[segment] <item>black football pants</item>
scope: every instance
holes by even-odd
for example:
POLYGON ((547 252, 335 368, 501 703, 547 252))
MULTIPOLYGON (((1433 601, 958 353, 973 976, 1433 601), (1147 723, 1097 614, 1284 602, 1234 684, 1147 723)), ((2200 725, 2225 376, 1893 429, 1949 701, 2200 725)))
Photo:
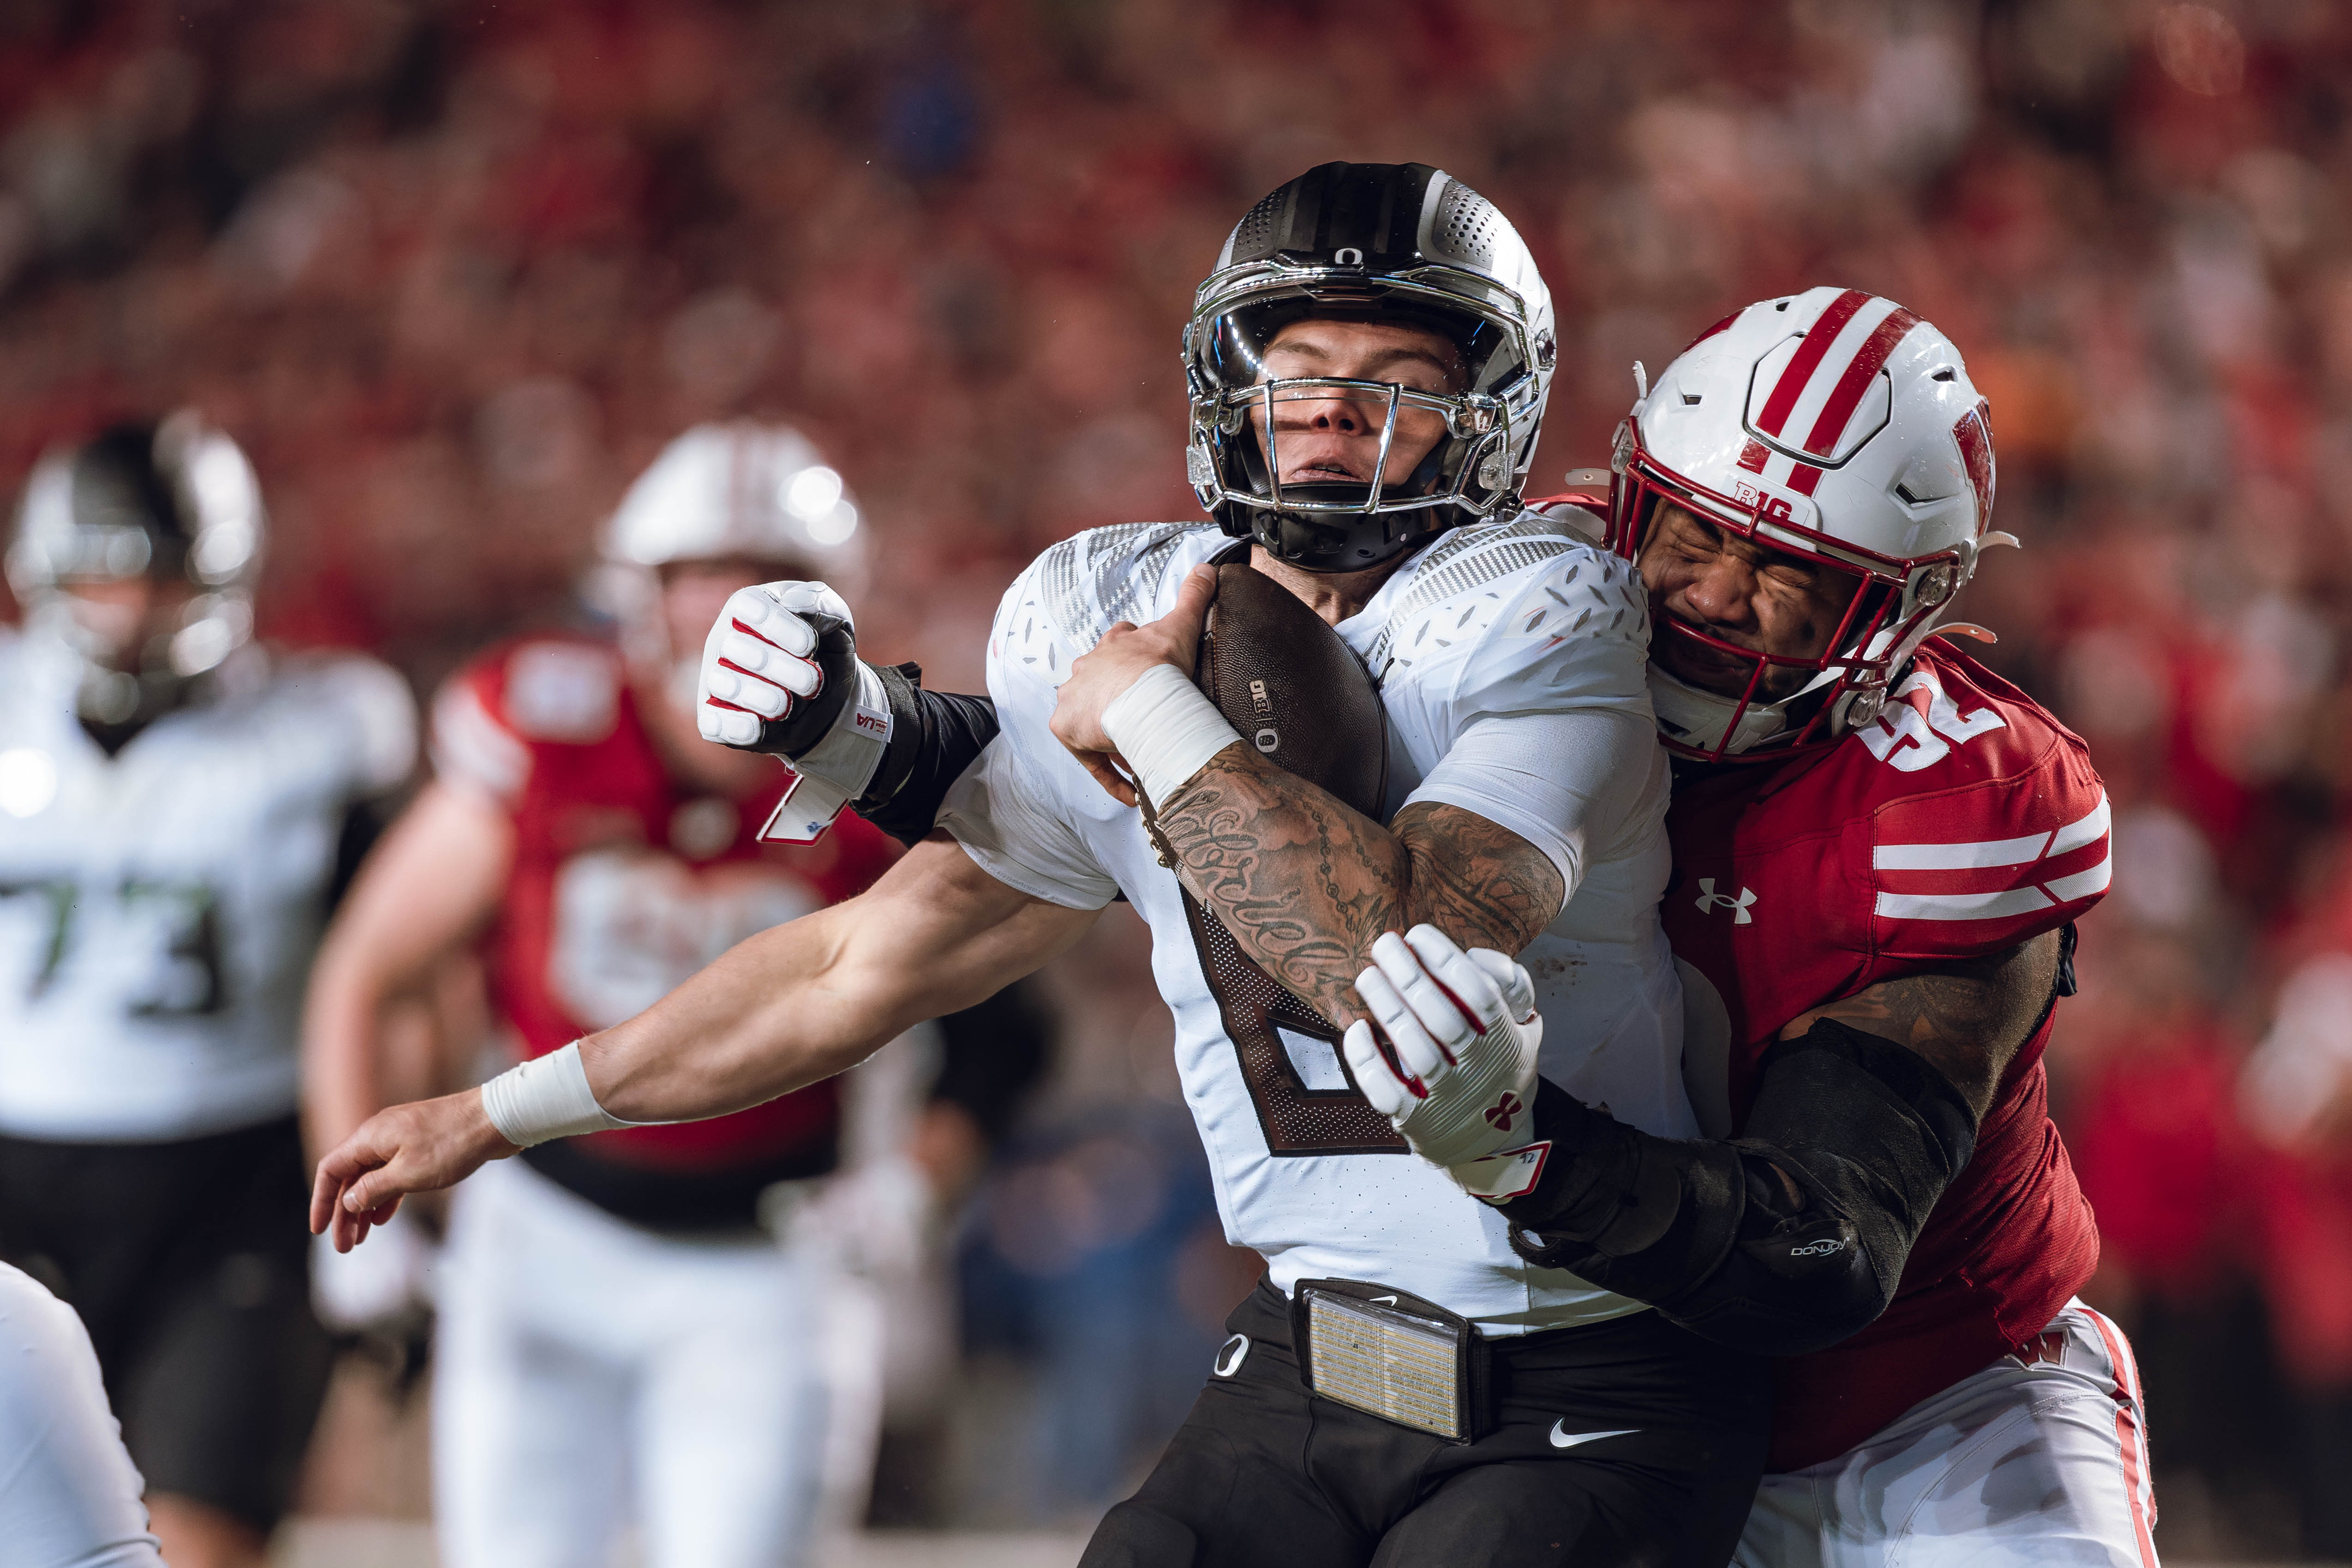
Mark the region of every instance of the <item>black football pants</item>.
POLYGON ((1198 1402, 1139 1492, 1106 1515, 1081 1561, 1081 1568, 1517 1568, 1556 1564, 1718 1568, 1728 1561, 1751 1505, 1765 1456, 1769 1417, 1768 1363, 1698 1340, 1646 1311, 1597 1325, 1494 1342, 1495 1422, 1477 1442, 1456 1445, 1308 1394, 1299 1377, 1284 1297, 1263 1284, 1228 1318, 1228 1330, 1249 1342, 1238 1357, 1230 1340, 1198 1402))

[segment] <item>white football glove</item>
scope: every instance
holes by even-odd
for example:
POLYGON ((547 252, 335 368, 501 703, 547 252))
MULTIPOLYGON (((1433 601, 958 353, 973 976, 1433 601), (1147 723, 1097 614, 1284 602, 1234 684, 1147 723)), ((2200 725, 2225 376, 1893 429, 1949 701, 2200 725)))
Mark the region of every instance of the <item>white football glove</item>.
POLYGON ((1341 1046, 1359 1089, 1391 1121, 1416 1153, 1443 1167, 1472 1194, 1497 1203, 1530 1189, 1543 1164, 1541 1150, 1529 1151, 1542 1024, 1527 969, 1499 952, 1486 948, 1466 952, 1433 926, 1415 926, 1403 939, 1385 932, 1373 944, 1374 966, 1360 974, 1356 988, 1395 1054, 1384 1052, 1371 1024, 1360 1019, 1346 1031, 1341 1046))
POLYGON ((845 601, 823 582, 779 581, 739 591, 730 597, 709 634, 698 672, 695 711, 703 738, 737 749, 784 758, 800 779, 761 837, 804 841, 818 836, 844 805, 865 792, 887 750, 892 726, 889 698, 879 676, 856 658, 853 615, 845 601))
POLYGON ((331 1330, 352 1332, 394 1329, 431 1306, 435 1298, 434 1272, 440 1249, 404 1205, 387 1221, 373 1227, 370 1246, 336 1252, 331 1233, 314 1238, 311 1275, 312 1301, 319 1319, 331 1330))

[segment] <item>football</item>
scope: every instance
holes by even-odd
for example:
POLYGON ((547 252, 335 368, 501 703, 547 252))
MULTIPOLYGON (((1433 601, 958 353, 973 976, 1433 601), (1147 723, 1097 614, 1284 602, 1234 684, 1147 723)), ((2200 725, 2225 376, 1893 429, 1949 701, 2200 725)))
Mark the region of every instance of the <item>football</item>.
POLYGON ((1385 714, 1375 681, 1354 652, 1328 625, 1276 581, 1243 562, 1229 561, 1218 565, 1218 584, 1195 668, 1196 682, 1234 728, 1269 761, 1309 781, 1364 816, 1384 821, 1387 763, 1385 714))

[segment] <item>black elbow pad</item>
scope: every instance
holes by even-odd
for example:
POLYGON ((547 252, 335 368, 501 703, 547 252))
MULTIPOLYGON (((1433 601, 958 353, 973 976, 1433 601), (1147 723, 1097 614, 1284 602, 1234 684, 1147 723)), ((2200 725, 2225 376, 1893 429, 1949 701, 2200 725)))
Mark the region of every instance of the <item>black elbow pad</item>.
POLYGON ((1555 1158, 1533 1193, 1504 1207, 1514 1225, 1514 1248, 1532 1263, 1570 1269, 1591 1283, 1655 1305, 1671 1320, 1717 1342, 1763 1353, 1797 1354, 1826 1347, 1868 1325, 1891 1300, 1910 1247, 1938 1196, 1972 1152, 1976 1122, 1958 1089, 1915 1053, 1832 1020, 1821 1020, 1805 1037, 1776 1046, 1766 1059, 1746 1138, 1731 1142, 1664 1140, 1624 1127, 1545 1084, 1536 1105, 1538 1134, 1555 1139, 1555 1158))

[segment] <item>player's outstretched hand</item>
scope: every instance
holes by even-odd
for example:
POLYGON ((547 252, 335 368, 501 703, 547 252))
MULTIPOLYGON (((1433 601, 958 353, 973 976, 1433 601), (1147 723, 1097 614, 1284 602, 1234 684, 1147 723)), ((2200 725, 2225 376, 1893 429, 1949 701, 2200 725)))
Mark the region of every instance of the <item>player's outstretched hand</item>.
POLYGON ((794 759, 825 739, 845 701, 856 691, 855 632, 851 608, 823 582, 778 581, 738 591, 730 596, 707 638, 698 675, 697 717, 703 738, 732 747, 794 759))
POLYGON ((1124 621, 1113 624, 1092 650, 1072 661, 1069 676, 1059 689, 1049 729, 1114 799, 1130 806, 1136 805, 1135 788, 1114 765, 1115 745, 1103 729, 1102 712, 1151 666, 1167 663, 1190 677, 1193 672, 1210 607, 1216 596, 1216 570, 1202 564, 1189 572, 1168 615, 1141 626, 1124 621))
POLYGON ((1469 1191, 1493 1198, 1491 1175, 1488 1157, 1528 1143, 1542 1027, 1528 972, 1508 956, 1492 949, 1465 951, 1437 929, 1423 923, 1402 937, 1384 932, 1373 944, 1374 965, 1359 975, 1357 992, 1379 1026, 1359 1019, 1343 1036, 1342 1047, 1359 1089, 1374 1107, 1386 1114, 1416 1152, 1450 1171, 1469 1191))
POLYGON ((372 1226, 387 1223, 406 1194, 449 1187, 488 1161, 519 1152, 489 1121, 478 1088, 450 1095, 392 1107, 374 1115, 319 1163, 309 1219, 313 1234, 331 1233, 337 1251, 346 1251, 364 1238, 372 1226))

